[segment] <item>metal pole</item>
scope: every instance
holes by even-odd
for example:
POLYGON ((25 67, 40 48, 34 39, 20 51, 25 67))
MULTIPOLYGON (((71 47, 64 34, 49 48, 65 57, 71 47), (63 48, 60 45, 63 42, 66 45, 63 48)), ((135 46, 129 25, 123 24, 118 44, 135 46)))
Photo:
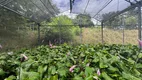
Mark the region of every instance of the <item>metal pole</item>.
POLYGON ((61 33, 61 26, 59 24, 59 44, 61 44, 62 40, 61 35, 62 31, 61 33))
POLYGON ((102 41, 102 45, 104 43, 103 34, 103 29, 104 25, 102 20, 101 25, 101 33, 102 41))
POLYGON ((122 14, 122 23, 123 35, 123 44, 124 46, 124 42, 125 38, 124 40, 125 36, 124 32, 125 26, 124 14, 123 16, 122 14))
POLYGON ((141 39, 141 5, 138 5, 138 37, 140 41, 141 39))
POLYGON ((82 26, 83 28, 80 18, 79 21, 79 26, 81 30, 80 33, 80 41, 81 45, 83 41, 82 38, 83 34, 82 33, 82 26))
POLYGON ((80 33, 81 39, 81 45, 83 41, 82 36, 83 38, 82 29, 82 25, 81 28, 81 35, 80 33))
POLYGON ((38 22, 37 26, 38 24, 38 45, 40 45, 40 24, 38 22))
POLYGON ((59 36, 59 44, 61 44, 61 38, 62 40, 61 36, 62 32, 61 31, 61 27, 60 20, 58 20, 58 24, 59 36))

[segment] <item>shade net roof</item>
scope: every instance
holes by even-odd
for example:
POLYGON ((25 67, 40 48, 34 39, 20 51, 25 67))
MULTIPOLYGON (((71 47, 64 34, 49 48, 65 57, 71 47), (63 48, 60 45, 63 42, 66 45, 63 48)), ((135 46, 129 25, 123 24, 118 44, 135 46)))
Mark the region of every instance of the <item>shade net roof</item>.
MULTIPOLYGON (((93 18, 100 21, 105 19, 103 17, 105 14, 114 13, 120 12, 136 4, 137 3, 141 2, 141 0, 0 0, 0 6, 7 9, 12 11, 18 14, 28 18, 32 20, 37 22, 41 22, 50 18, 58 15, 59 14, 70 10, 71 13, 80 14, 88 14, 93 18)), ((112 16, 110 15, 111 16, 106 16, 108 17, 112 16)))

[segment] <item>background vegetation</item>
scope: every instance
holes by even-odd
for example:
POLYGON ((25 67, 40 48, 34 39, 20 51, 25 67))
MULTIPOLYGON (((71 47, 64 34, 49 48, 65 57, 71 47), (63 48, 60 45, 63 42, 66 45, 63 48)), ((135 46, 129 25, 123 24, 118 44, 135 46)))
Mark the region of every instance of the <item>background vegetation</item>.
POLYGON ((44 42, 49 42, 49 41, 53 43, 61 43, 68 42, 74 40, 75 36, 80 32, 80 30, 79 26, 74 26, 74 25, 71 19, 66 16, 61 16, 57 17, 53 18, 52 17, 51 22, 43 22, 42 24, 43 26, 41 31, 43 32, 45 36, 44 38, 44 42))
POLYGON ((0 9, 0 19, 1 17, 0 21, 1 25, 0 23, 0 43, 3 47, 3 49, 1 50, 0 51, 4 50, 7 50, 8 51, 12 49, 16 49, 24 47, 30 47, 36 43, 36 37, 37 37, 36 33, 37 33, 36 31, 32 31, 29 27, 32 22, 27 19, 12 12, 8 10, 1 8, 0 9))
POLYGON ((79 16, 78 14, 74 20, 73 18, 73 23, 76 25, 81 25, 79 26, 87 27, 94 26, 94 24, 91 20, 91 18, 89 14, 79 14, 79 16))
POLYGON ((126 12, 120 15, 110 19, 108 18, 111 16, 112 16, 118 13, 116 12, 111 12, 103 15, 103 19, 109 19, 109 20, 104 23, 104 24, 106 27, 111 29, 112 28, 116 28, 116 29, 120 28, 131 29, 137 29, 137 23, 138 25, 137 20, 137 10, 136 9, 132 9, 132 10, 126 12))
MULTIPOLYGON (((61 16, 53 17, 52 19, 48 19, 45 21, 41 23, 41 33, 40 31, 41 37, 41 44, 47 44, 50 42, 57 44, 66 42, 72 44, 78 44, 82 43, 93 44, 102 43, 101 32, 100 26, 95 26, 91 20, 91 18, 89 15, 85 14, 78 14, 75 19, 68 18, 67 16, 61 16), (73 26, 74 25, 80 25, 78 26, 73 26), (72 26, 68 26, 68 25, 72 25, 72 26)), ((12 49, 16 49, 24 47, 31 47, 36 45, 38 40, 37 39, 38 35, 37 34, 37 24, 27 19, 12 12, 2 8, 0 8, 1 12, 0 13, 0 19, 1 17, 0 23, 1 21, 0 28, 0 43, 3 47, 4 48, 0 51, 5 50, 7 50, 8 51, 12 49)), ((138 40, 137 33, 137 27, 136 10, 126 12, 123 16, 125 25, 122 25, 122 16, 119 16, 109 20, 108 22, 105 22, 104 35, 104 42, 110 44, 122 44, 123 42, 123 29, 125 29, 124 32, 124 43, 127 44, 137 44, 137 38, 138 40)), ((105 16, 116 14, 114 13, 110 13, 108 14, 104 14, 104 18, 108 18, 105 16)))

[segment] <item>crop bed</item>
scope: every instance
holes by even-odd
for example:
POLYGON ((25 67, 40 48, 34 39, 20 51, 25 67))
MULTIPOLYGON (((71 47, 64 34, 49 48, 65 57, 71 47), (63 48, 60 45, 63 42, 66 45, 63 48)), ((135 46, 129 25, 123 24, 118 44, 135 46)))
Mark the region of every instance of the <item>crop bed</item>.
POLYGON ((31 49, 22 49, 18 51, 8 52, 4 52, 0 54, 0 79, 3 80, 141 80, 142 78, 142 54, 138 47, 133 45, 106 45, 108 44, 102 45, 101 44, 95 45, 84 45, 72 46, 65 44, 63 44, 63 45, 51 47, 52 46, 41 46, 31 49), (27 56, 27 58, 21 56, 21 54, 27 56))

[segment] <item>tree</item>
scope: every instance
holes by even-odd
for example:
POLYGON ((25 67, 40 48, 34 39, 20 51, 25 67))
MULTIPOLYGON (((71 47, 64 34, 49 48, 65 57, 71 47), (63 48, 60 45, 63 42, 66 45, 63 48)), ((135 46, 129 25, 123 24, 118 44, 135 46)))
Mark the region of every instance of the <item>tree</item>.
POLYGON ((33 40, 30 39, 35 39, 36 38, 32 38, 35 36, 31 36, 33 37, 31 38, 30 34, 33 32, 29 32, 29 30, 27 26, 28 23, 26 18, 22 17, 23 16, 18 15, 15 13, 6 9, 2 8, 0 8, 0 24, 1 22, 0 27, 0 43, 3 47, 2 51, 3 50, 4 51, 5 50, 18 49, 18 48, 30 46, 36 43, 35 40, 33 40), (31 41, 30 41, 28 40, 32 40, 31 41))
POLYGON ((131 16, 125 19, 125 23, 126 27, 124 28, 131 29, 136 28, 137 20, 135 16, 131 16))
POLYGON ((51 22, 44 22, 46 21, 42 22, 42 25, 46 25, 44 27, 44 29, 42 29, 42 33, 43 32, 45 33, 45 37, 44 39, 47 44, 50 40, 52 43, 62 43, 70 41, 74 39, 75 35, 77 35, 78 32, 79 34, 80 28, 79 30, 79 26, 67 26, 69 25, 73 25, 73 23, 71 19, 66 16, 57 16, 59 17, 55 17, 51 19, 51 22))
POLYGON ((117 12, 108 12, 110 13, 106 13, 102 15, 103 19, 104 21, 105 19, 105 26, 108 28, 116 28, 120 26, 121 24, 121 18, 119 16, 113 17, 111 17, 117 14, 117 12))
MULTIPOLYGON (((91 20, 91 18, 89 14, 81 14, 77 15, 77 16, 73 21, 74 24, 77 25, 81 25, 93 26, 94 24, 91 20)), ((85 27, 87 26, 83 26, 85 27)))
POLYGON ((136 28, 137 21, 136 17, 137 13, 138 12, 134 9, 131 10, 126 12, 120 15, 113 17, 112 16, 116 14, 118 12, 112 12, 104 14, 103 15, 103 19, 108 21, 105 22, 105 26, 107 26, 107 28, 120 28, 123 24, 123 20, 125 24, 124 24, 126 29, 131 29, 136 28), (111 16, 113 18, 110 18, 111 16))
POLYGON ((17 28, 20 27, 24 27, 25 23, 26 23, 26 19, 21 16, 18 15, 10 11, 3 8, 0 8, 0 24, 1 22, 0 26, 1 30, 0 28, 0 36, 3 37, 1 36, 5 37, 9 37, 11 35, 16 34, 14 35, 18 34, 15 32, 17 32, 17 28))

